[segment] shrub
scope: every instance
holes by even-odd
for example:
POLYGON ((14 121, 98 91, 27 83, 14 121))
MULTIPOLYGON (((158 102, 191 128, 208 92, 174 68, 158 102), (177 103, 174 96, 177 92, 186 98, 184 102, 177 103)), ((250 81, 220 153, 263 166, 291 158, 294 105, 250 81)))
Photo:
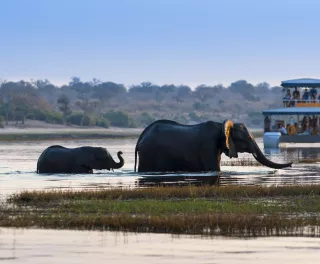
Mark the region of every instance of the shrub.
POLYGON ((135 121, 130 117, 129 117, 128 113, 121 111, 117 111, 111 110, 103 115, 104 117, 105 118, 109 120, 111 125, 113 126, 120 127, 135 127, 137 126, 135 121))
POLYGON ((103 118, 97 118, 96 121, 96 126, 100 127, 109 128, 110 124, 108 120, 103 118))
MULTIPOLYGON (((80 126, 83 115, 82 113, 75 113, 71 115, 70 115, 67 120, 68 123, 71 124, 80 126)), ((96 122, 96 120, 92 117, 85 115, 83 121, 83 126, 95 126, 96 122)))
POLYGON ((147 126, 156 120, 155 119, 153 116, 146 112, 144 112, 140 115, 139 120, 139 121, 142 126, 147 126))
POLYGON ((57 124, 62 124, 63 122, 62 116, 60 113, 52 111, 44 111, 40 109, 34 109, 27 114, 27 118, 30 119, 35 120, 44 121, 48 123, 57 124))

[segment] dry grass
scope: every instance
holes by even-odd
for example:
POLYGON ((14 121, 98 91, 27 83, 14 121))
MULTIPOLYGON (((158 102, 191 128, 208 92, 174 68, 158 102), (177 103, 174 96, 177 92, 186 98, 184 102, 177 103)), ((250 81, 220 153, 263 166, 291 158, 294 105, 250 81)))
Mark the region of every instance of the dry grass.
POLYGON ((9 202, 29 204, 27 203, 47 202, 65 200, 92 200, 96 199, 123 200, 146 199, 151 199, 164 200, 168 199, 207 198, 225 198, 232 199, 236 198, 271 197, 284 197, 304 195, 320 195, 320 185, 303 185, 281 186, 265 187, 261 186, 193 186, 172 187, 159 187, 132 189, 123 188, 87 190, 61 190, 39 191, 24 191, 18 194, 14 194, 9 198, 9 202))

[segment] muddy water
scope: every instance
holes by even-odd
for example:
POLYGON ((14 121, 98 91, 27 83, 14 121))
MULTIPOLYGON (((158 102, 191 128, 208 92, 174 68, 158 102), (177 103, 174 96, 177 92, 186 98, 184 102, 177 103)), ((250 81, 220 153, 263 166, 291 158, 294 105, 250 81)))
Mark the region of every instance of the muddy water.
POLYGON ((0 263, 47 263, 69 263, 129 263, 133 264, 150 263, 185 263, 223 263, 244 264, 257 263, 261 264, 280 263, 301 264, 318 263, 320 248, 320 240, 315 238, 302 238, 296 237, 286 238, 268 237, 270 238, 247 239, 226 238, 220 237, 206 238, 187 236, 175 236, 164 234, 141 234, 108 232, 86 231, 26 230, 0 228, 0 263))
MULTIPOLYGON (((21 142, 0 142, 0 196, 3 197, 8 194, 18 191, 25 190, 35 190, 55 188, 89 188, 122 186, 131 187, 136 187, 138 183, 148 175, 139 175, 133 172, 134 164, 134 150, 136 139, 116 139, 110 140, 104 139, 98 140, 94 140, 37 141, 21 142), (106 147, 115 159, 117 151, 121 150, 124 154, 125 163, 124 167, 114 172, 110 172, 105 170, 99 171, 94 171, 94 175, 39 175, 35 173, 37 160, 39 156, 47 146, 58 144, 68 147, 89 146, 101 146, 106 147)), ((320 183, 320 168, 319 164, 294 164, 292 168, 280 170, 276 170, 261 166, 257 167, 247 166, 235 167, 237 166, 222 166, 221 180, 221 184, 254 184, 269 185, 276 184, 280 185, 296 183, 303 184, 316 183, 320 183)), ((300 159, 320 158, 320 148, 287 146, 277 150, 264 150, 267 157, 273 161, 280 162, 285 162, 300 159)), ((181 176, 195 176, 198 174, 183 174, 181 175, 158 175, 152 178, 168 181, 164 176, 177 179, 181 176)), ((240 158, 253 159, 252 155, 248 154, 240 154, 240 158)), ((200 175, 207 178, 217 174, 213 173, 205 173, 200 175)), ((222 162, 230 160, 227 156, 222 155, 222 162)), ((258 144, 262 149, 262 143, 261 139, 257 139, 258 144)))

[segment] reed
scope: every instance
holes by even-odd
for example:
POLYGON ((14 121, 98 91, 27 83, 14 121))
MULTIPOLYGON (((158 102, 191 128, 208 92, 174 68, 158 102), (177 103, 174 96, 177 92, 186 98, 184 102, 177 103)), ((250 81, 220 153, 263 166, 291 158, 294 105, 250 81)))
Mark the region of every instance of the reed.
POLYGON ((216 199, 223 198, 242 198, 265 197, 284 197, 304 195, 320 195, 320 184, 316 184, 312 185, 270 186, 271 187, 257 186, 207 186, 209 185, 199 186, 163 187, 141 188, 134 189, 124 188, 100 189, 78 190, 67 190, 61 189, 45 191, 25 191, 11 195, 8 199, 9 202, 24 204, 43 202, 54 202, 64 200, 90 200, 94 199, 123 200, 146 199, 156 199, 158 200, 196 198, 212 198, 216 199))

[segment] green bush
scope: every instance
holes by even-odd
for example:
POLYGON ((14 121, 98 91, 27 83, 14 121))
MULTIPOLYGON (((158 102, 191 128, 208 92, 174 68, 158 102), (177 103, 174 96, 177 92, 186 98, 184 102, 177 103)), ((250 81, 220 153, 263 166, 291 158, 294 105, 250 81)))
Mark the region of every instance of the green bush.
POLYGON ((48 123, 57 124, 62 124, 63 122, 62 116, 60 113, 52 111, 44 111, 40 109, 34 109, 27 114, 27 118, 29 119, 43 121, 48 123))
POLYGON ((111 110, 103 115, 103 117, 109 120, 111 125, 113 126, 120 127, 135 127, 137 126, 135 121, 128 115, 128 113, 121 111, 117 111, 111 110))
MULTIPOLYGON (((74 113, 68 117, 67 121, 69 124, 76 125, 80 126, 81 125, 81 121, 83 117, 83 114, 81 113, 74 113)), ((85 115, 83 121, 83 126, 94 126, 96 125, 96 121, 95 118, 85 115)))
POLYGON ((139 123, 143 126, 147 126, 156 120, 153 116, 146 112, 144 112, 140 115, 139 119, 139 123))
POLYGON ((109 128, 110 124, 108 120, 103 118, 97 118, 96 121, 96 126, 100 127, 109 128))

